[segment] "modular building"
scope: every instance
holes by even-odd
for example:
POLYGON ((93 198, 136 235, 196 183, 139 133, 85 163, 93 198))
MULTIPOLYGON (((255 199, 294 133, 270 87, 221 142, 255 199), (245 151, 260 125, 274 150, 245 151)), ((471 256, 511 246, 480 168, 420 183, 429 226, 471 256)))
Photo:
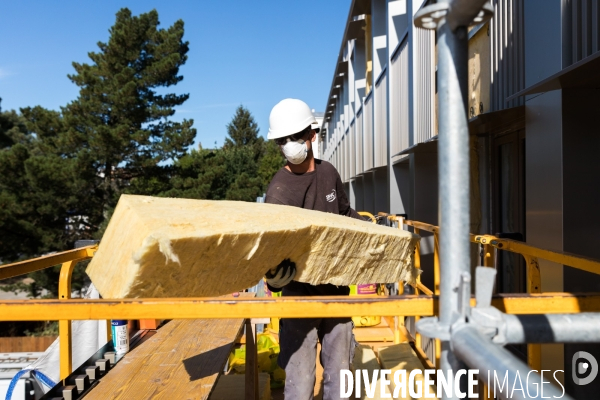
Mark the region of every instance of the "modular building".
MULTIPOLYGON (((469 28, 468 96, 466 100, 470 131, 471 203, 470 220, 471 233, 509 237, 545 249, 599 258, 598 232, 600 228, 600 188, 596 183, 600 168, 596 155, 600 148, 600 131, 597 113, 600 109, 600 4, 593 0, 492 0, 493 19, 469 28)), ((438 225, 438 151, 437 98, 438 92, 436 31, 417 28, 412 19, 420 9, 434 1, 408 0, 352 0, 326 104, 319 149, 320 157, 337 166, 354 209, 405 215, 412 220, 438 225)), ((541 368, 564 371, 560 376, 568 393, 579 399, 595 395, 600 388, 600 377, 587 386, 576 385, 572 378, 576 352, 585 350, 600 360, 600 346, 596 344, 550 344, 541 346, 541 368)), ((600 292, 600 279, 596 274, 541 260, 541 292, 600 292)), ((519 255, 498 256, 496 291, 500 293, 527 293, 527 266, 519 255)), ((433 239, 432 235, 422 239, 423 283, 433 288, 433 239)), ((526 360, 527 352, 523 346, 513 346, 511 350, 526 360)), ((473 266, 478 263, 477 247, 473 246, 473 266)))

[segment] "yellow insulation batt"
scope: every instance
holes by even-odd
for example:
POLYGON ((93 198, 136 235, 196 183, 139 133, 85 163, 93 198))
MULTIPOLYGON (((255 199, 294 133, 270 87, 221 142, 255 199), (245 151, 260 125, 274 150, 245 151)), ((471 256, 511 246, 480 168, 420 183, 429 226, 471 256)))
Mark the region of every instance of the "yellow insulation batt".
POLYGON ((103 298, 170 297, 191 297, 216 296, 242 290, 256 284, 268 270, 287 258, 295 262, 298 270, 294 280, 316 284, 329 283, 337 285, 359 284, 373 282, 388 283, 400 281, 414 282, 419 272, 413 267, 413 255, 418 236, 402 230, 385 227, 342 216, 294 207, 260 203, 180 199, 127 195, 122 195, 96 253, 86 271, 103 298))

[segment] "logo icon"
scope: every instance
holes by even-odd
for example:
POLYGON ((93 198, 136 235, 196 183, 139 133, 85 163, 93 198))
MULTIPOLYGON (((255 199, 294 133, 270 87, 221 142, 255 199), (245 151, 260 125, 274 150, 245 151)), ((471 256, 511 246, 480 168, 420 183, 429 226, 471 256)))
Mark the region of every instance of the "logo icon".
POLYGON ((579 351, 574 354, 572 360, 572 377, 575 384, 580 385, 586 385, 592 382, 598 374, 598 363, 594 356, 587 352, 583 351, 579 351))
POLYGON ((336 198, 336 191, 337 190, 333 189, 332 193, 326 195, 326 200, 329 202, 333 202, 336 198))

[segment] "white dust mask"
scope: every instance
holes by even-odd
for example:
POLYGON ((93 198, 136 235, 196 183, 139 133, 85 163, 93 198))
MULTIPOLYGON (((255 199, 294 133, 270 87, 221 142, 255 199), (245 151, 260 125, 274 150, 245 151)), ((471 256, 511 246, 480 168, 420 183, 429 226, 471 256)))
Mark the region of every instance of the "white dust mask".
POLYGON ((304 140, 301 139, 297 141, 288 141, 284 146, 280 146, 286 158, 290 163, 295 164, 300 164, 306 159, 308 151, 307 147, 304 140))

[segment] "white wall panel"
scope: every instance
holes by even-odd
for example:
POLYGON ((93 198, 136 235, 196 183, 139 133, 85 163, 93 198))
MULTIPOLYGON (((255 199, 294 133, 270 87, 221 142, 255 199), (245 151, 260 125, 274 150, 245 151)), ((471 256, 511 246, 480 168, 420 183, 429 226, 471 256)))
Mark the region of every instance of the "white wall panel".
POLYGON ((408 145, 424 142, 435 135, 434 129, 435 99, 435 44, 434 31, 415 28, 414 33, 414 48, 416 52, 416 56, 414 59, 414 114, 414 141, 408 145))
POLYGON ((355 130, 356 124, 356 120, 351 122, 349 130, 349 141, 348 145, 349 149, 348 153, 349 155, 349 178, 352 179, 356 176, 356 160, 357 156, 356 149, 356 135, 355 130))
POLYGON ((375 104, 374 143, 374 167, 381 167, 387 165, 387 70, 376 85, 374 90, 375 104))
POLYGON ((366 171, 370 170, 374 168, 374 140, 373 117, 373 105, 372 96, 370 96, 365 100, 363 109, 364 117, 364 142, 365 146, 364 151, 364 170, 366 171))
POLYGON ((390 87, 391 106, 390 113, 390 134, 391 150, 390 152, 392 156, 405 149, 409 146, 409 68, 408 43, 406 40, 401 46, 396 56, 391 62, 391 67, 390 76, 392 84, 390 87))

